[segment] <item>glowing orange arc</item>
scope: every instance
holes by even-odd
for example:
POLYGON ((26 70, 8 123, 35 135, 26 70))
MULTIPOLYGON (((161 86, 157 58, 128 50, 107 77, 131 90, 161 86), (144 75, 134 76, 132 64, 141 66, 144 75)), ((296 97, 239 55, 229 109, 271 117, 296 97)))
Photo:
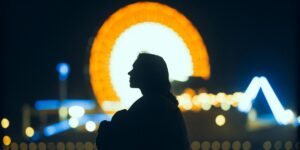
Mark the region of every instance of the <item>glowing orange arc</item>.
POLYGON ((112 50, 117 38, 128 28, 136 24, 146 22, 154 22, 162 24, 172 29, 181 37, 188 48, 192 58, 193 66, 193 76, 198 76, 207 79, 210 77, 210 70, 209 59, 205 45, 200 35, 197 30, 187 18, 175 9, 163 4, 152 2, 137 2, 124 7, 117 11, 108 18, 99 30, 94 40, 91 51, 90 60, 90 78, 93 90, 98 102, 102 107, 104 101, 112 101, 116 102, 120 100, 114 89, 110 78, 109 63, 112 50))

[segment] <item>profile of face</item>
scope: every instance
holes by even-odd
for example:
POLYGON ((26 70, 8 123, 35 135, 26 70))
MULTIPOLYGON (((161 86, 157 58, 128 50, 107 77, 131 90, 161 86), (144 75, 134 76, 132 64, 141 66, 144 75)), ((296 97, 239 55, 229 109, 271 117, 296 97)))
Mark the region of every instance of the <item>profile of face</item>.
POLYGON ((170 89, 170 85, 168 75, 168 71, 167 66, 165 62, 162 57, 153 54, 141 53, 136 60, 133 65, 133 69, 127 74, 130 76, 130 87, 133 88, 139 88, 145 90, 152 90, 161 91, 168 90, 170 89))
POLYGON ((139 88, 139 84, 141 80, 139 79, 141 78, 140 75, 140 71, 137 65, 137 59, 133 65, 133 69, 132 70, 128 72, 129 77, 130 75, 130 81, 129 79, 130 85, 130 87, 133 88, 139 88))

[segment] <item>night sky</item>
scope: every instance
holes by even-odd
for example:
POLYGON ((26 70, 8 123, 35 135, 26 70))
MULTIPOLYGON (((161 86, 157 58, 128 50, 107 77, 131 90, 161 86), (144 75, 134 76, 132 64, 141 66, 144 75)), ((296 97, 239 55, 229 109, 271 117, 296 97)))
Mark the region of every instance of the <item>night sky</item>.
MULTIPOLYGON (((1 40, 1 59, 2 68, 1 80, 2 84, 1 117, 4 116, 12 120, 12 128, 19 128, 13 124, 20 124, 21 108, 24 104, 33 104, 36 99, 53 99, 58 98, 58 75, 55 67, 58 62, 68 62, 71 66, 71 72, 68 82, 69 98, 93 98, 87 74, 87 69, 89 54, 89 39, 96 35, 97 31, 108 17, 118 9, 135 1, 102 1, 98 0, 77 2, 73 1, 37 1, 6 0, 1 2, 2 7, 1 12, 1 40)), ((297 5, 296 0, 277 1, 269 0, 262 1, 254 0, 246 2, 237 0, 231 1, 192 0, 159 1, 176 9, 187 17, 199 31, 207 47, 211 66, 211 77, 209 81, 209 92, 222 92, 231 93, 245 90, 253 77, 262 75, 267 77, 278 97, 286 107, 291 108, 295 110, 297 97, 297 57, 298 43, 297 5)))

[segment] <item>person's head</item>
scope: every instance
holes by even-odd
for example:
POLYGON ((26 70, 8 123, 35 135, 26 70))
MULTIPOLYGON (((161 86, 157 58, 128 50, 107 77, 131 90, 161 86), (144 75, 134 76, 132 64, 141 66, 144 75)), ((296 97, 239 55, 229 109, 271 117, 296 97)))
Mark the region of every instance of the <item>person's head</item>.
POLYGON ((140 53, 137 58, 133 65, 133 69, 128 73, 130 77, 130 87, 135 88, 140 88, 141 90, 145 90, 159 92, 163 92, 170 91, 170 86, 168 69, 166 63, 162 57, 152 54, 144 53, 140 53))

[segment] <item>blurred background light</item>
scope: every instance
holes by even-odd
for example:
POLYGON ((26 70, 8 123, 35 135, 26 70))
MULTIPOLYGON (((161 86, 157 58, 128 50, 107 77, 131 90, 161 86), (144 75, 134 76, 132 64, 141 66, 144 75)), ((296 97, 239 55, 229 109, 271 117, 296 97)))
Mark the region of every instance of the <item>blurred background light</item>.
POLYGON ((70 118, 68 122, 70 127, 73 128, 74 128, 78 127, 79 123, 79 122, 77 118, 72 118, 74 117, 70 118))
POLYGON ((274 149, 278 150, 282 148, 282 144, 283 145, 281 141, 278 140, 274 142, 274 149))
POLYGON ((284 109, 282 105, 276 95, 269 83, 267 79, 266 78, 262 76, 261 78, 260 76, 260 82, 262 90, 269 105, 274 116, 276 120, 279 124, 287 125, 292 117, 293 113, 292 114, 290 110, 284 110, 284 109))
POLYGON ((262 91, 271 110, 277 123, 282 125, 286 125, 293 122, 294 118, 294 113, 290 110, 289 109, 285 110, 276 95, 267 79, 263 76, 259 77, 254 77, 251 82, 243 96, 243 97, 238 106, 238 108, 241 112, 245 112, 248 113, 252 107, 253 100, 255 99, 257 95, 260 88, 262 89, 262 91))
POLYGON ((293 144, 292 141, 286 141, 284 145, 284 148, 287 150, 291 150, 293 148, 293 144))
POLYGON ((27 127, 25 130, 25 135, 28 137, 32 137, 33 136, 35 132, 33 128, 31 127, 27 127))
POLYGON ((65 150, 66 147, 64 143, 62 142, 58 142, 57 145, 57 150, 65 150))
POLYGON ((63 121, 56 123, 53 124, 45 127, 43 130, 45 136, 51 136, 56 134, 67 130, 71 128, 70 127, 68 121, 69 120, 63 120, 63 121))
POLYGON ((200 148, 200 142, 198 141, 193 141, 191 144, 191 149, 194 150, 199 150, 200 148))
POLYGON ((230 148, 231 146, 229 141, 226 141, 222 142, 221 148, 224 150, 230 150, 230 148))
POLYGON ((43 130, 44 135, 47 136, 51 136, 68 130, 74 128, 78 127, 85 124, 88 121, 92 121, 98 123, 104 120, 111 120, 112 115, 102 114, 86 114, 79 118, 75 118, 71 117, 69 120, 65 120, 55 123, 51 125, 46 126, 43 130))
POLYGON ((210 143, 211 142, 205 141, 201 143, 201 148, 204 150, 209 150, 211 146, 210 143))
POLYGON ((84 108, 85 109, 90 110, 95 108, 97 104, 96 104, 95 100, 85 99, 68 99, 64 100, 50 99, 46 99, 44 100, 37 100, 35 103, 35 109, 38 110, 50 110, 61 109, 59 108, 64 107, 68 108, 72 106, 80 106, 84 108))
POLYGON ((251 145, 250 141, 245 141, 244 143, 243 141, 242 148, 244 150, 250 150, 251 149, 251 145))
POLYGON ((70 71, 70 67, 69 64, 65 63, 59 63, 58 65, 57 63, 56 69, 59 74, 59 79, 62 80, 66 80, 68 76, 70 71))
POLYGON ((124 107, 128 108, 135 100, 141 96, 139 89, 130 89, 129 82, 124 82, 129 80, 128 71, 130 71, 134 61, 140 52, 145 52, 155 54, 162 56, 165 60, 169 69, 170 80, 186 81, 189 76, 201 77, 206 80, 210 77, 210 67, 209 60, 205 44, 196 28, 192 24, 186 17, 174 9, 166 5, 154 2, 141 2, 132 4, 120 9, 109 17, 98 31, 97 35, 94 39, 91 51, 90 62, 89 66, 92 86, 96 97, 100 105, 102 106, 103 101, 121 101, 124 107), (101 80, 102 84, 97 83, 101 80), (166 43, 174 43, 172 44, 164 44, 166 43))
POLYGON ((241 112, 245 112, 245 113, 249 112, 252 106, 252 102, 256 97, 259 91, 260 87, 259 83, 259 79, 258 77, 254 77, 247 88, 243 95, 242 99, 239 104, 238 107, 238 108, 241 112))
POLYGON ((21 142, 20 145, 20 150, 27 150, 28 149, 28 145, 24 142, 21 142))
POLYGON ((122 103, 118 101, 103 101, 102 105, 102 109, 109 114, 117 112, 117 111, 123 109, 121 108, 125 108, 122 106, 122 103))
POLYGON ((75 148, 75 144, 72 142, 67 142, 66 145, 66 149, 69 150, 74 150, 75 148))
POLYGON ((41 150, 46 150, 46 148, 47 148, 45 143, 44 142, 40 142, 38 145, 38 149, 41 150))
POLYGON ((37 150, 38 147, 36 143, 32 142, 30 142, 29 145, 29 150, 37 150))
POLYGON ((225 124, 226 120, 224 115, 218 115, 215 119, 215 123, 219 126, 223 126, 225 124))
POLYGON ((148 53, 152 53, 163 57, 165 60, 169 70, 170 80, 185 81, 193 74, 193 66, 191 56, 189 50, 181 37, 173 30, 169 27, 159 23, 151 22, 144 22, 132 26, 125 30, 117 39, 113 48, 110 60, 110 72, 111 78, 114 88, 124 104, 127 109, 135 100, 142 96, 139 90, 130 88, 129 82, 123 82, 129 80, 128 72, 132 69, 132 65, 137 57, 138 54, 143 51, 148 53), (172 44, 164 44, 166 43, 174 43, 172 44))
POLYGON ((272 147, 272 143, 269 141, 265 141, 263 144, 263 146, 264 150, 270 150, 272 147))
POLYGON ((89 122, 86 122, 85 127, 87 131, 91 132, 95 131, 96 127, 96 126, 95 122, 91 121, 87 121, 89 122))
POLYGON ((228 111, 231 107, 231 106, 228 102, 225 102, 221 103, 221 109, 225 111, 228 111))
POLYGON ((213 150, 219 150, 221 146, 220 142, 216 141, 213 141, 211 145, 212 149, 213 150))
POLYGON ((7 146, 11 144, 11 140, 10 136, 5 135, 3 138, 3 143, 6 147, 7 146))
POLYGON ((18 150, 19 149, 19 145, 15 142, 13 142, 13 144, 12 142, 10 146, 11 150, 18 150))
POLYGON ((79 106, 71 106, 68 111, 70 116, 73 117, 78 118, 83 116, 85 112, 85 109, 83 107, 79 106))
POLYGON ((66 107, 60 107, 59 110, 59 114, 60 118, 66 118, 68 115, 68 108, 66 107))
POLYGON ((1 121, 1 124, 2 128, 6 129, 7 128, 9 127, 10 123, 8 119, 7 118, 3 118, 1 121))
POLYGON ((241 146, 241 142, 239 141, 234 141, 232 144, 232 149, 235 150, 240 150, 241 146))

